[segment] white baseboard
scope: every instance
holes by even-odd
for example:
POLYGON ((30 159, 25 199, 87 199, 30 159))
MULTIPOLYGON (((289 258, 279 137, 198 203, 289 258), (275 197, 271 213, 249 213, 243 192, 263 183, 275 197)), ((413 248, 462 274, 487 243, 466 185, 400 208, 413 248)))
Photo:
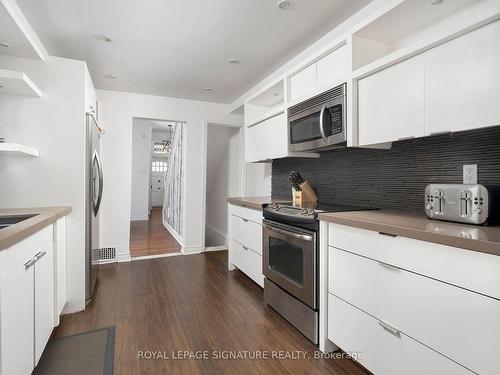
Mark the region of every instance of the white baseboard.
POLYGON ((129 262, 131 261, 131 257, 130 254, 117 254, 116 257, 116 261, 119 262, 129 262))
POLYGON ((204 251, 207 252, 223 251, 228 250, 228 246, 224 245, 225 246, 216 246, 206 247, 204 251))
POLYGON ((202 247, 198 246, 183 246, 181 252, 182 250, 183 255, 187 255, 198 254, 202 253, 204 249, 202 247))
POLYGON ((160 258, 176 256, 182 255, 184 254, 180 251, 178 252, 172 253, 168 253, 152 255, 142 256, 133 257, 132 256, 131 261, 144 260, 160 258))
POLYGON ((168 230, 180 245, 184 248, 184 241, 181 235, 179 234, 178 234, 174 228, 169 225, 167 221, 163 218, 162 219, 162 223, 164 227, 168 230))

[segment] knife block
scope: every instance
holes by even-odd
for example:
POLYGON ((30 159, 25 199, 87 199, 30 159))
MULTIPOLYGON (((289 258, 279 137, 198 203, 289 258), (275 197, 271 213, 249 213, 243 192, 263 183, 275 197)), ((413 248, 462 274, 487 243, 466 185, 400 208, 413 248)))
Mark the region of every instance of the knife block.
POLYGON ((296 190, 292 188, 293 204, 295 206, 302 206, 303 203, 311 203, 311 202, 315 203, 319 200, 316 194, 310 185, 306 180, 305 182, 304 182, 300 185, 301 191, 296 191, 296 190))

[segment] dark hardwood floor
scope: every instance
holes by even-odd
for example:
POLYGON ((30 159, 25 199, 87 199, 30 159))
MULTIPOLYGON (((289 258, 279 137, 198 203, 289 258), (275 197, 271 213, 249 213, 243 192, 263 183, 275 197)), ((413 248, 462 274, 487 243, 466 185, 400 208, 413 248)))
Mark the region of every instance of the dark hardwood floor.
POLYGON ((179 256, 106 265, 102 267, 100 274, 100 284, 95 298, 84 312, 63 316, 61 324, 55 331, 55 338, 113 325, 116 326, 115 364, 115 374, 311 374, 364 375, 368 373, 349 359, 314 359, 314 353, 318 349, 273 310, 264 304, 262 290, 240 271, 227 271, 227 251, 186 256, 179 256), (140 351, 160 351, 170 356, 172 352, 185 351, 208 351, 211 357, 213 351, 256 351, 267 352, 270 357, 273 351, 307 351, 308 359, 211 359, 205 360, 185 359, 139 359, 140 351))
POLYGON ((133 221, 131 222, 130 231, 130 252, 132 257, 155 255, 170 253, 175 253, 181 251, 181 246, 167 229, 163 226, 162 219, 162 209, 154 207, 151 211, 149 220, 133 221))

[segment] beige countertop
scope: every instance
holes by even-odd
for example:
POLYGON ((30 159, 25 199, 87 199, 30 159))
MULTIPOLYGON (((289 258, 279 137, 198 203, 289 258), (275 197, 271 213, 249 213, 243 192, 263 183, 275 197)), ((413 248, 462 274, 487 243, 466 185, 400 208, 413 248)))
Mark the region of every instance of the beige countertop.
POLYGON ((70 207, 46 207, 42 208, 26 208, 4 209, 0 209, 0 217, 11 216, 37 215, 0 230, 0 251, 7 248, 56 221, 58 219, 68 214, 73 209, 70 207))
POLYGON ((319 214, 319 219, 325 221, 380 232, 451 246, 500 256, 500 226, 480 226, 461 224, 428 219, 427 216, 406 214, 397 212, 373 210, 374 211, 362 211, 330 213, 319 214))
POLYGON ((269 197, 231 197, 227 198, 227 202, 233 204, 245 207, 256 209, 262 209, 263 205, 271 203, 279 203, 290 202, 292 198, 285 198, 273 197, 267 196, 269 197))

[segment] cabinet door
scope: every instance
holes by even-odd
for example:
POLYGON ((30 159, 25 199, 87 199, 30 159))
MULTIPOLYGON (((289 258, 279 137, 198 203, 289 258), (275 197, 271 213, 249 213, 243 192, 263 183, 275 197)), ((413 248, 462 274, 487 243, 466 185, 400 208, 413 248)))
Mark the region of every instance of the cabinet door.
POLYGON ((309 66, 291 77, 290 82, 290 100, 293 101, 300 98, 304 98, 307 94, 312 92, 316 88, 317 76, 317 65, 318 64, 314 63, 309 66))
POLYGON ((334 83, 342 83, 346 81, 347 69, 347 46, 344 45, 317 61, 317 87, 327 87, 334 83))
POLYGON ((34 327, 34 313, 33 309, 34 293, 34 272, 32 267, 26 270, 24 266, 5 280, 2 280, 0 301, 1 317, 0 333, 1 341, 0 345, 1 351, 1 374, 30 374, 34 367, 33 359, 34 337, 33 333, 34 327))
POLYGON ((360 145, 369 145, 390 142, 409 137, 419 137, 424 135, 424 57, 420 55, 359 80, 358 84, 359 136, 360 145))
POLYGON ((49 238, 40 244, 40 253, 34 267, 35 291, 34 317, 35 325, 35 365, 37 364, 49 339, 54 327, 54 274, 53 245, 49 238))
POLYGON ((497 21, 437 47, 425 53, 426 88, 425 92, 426 134, 448 131, 459 131, 496 125, 500 125, 500 49, 499 45, 500 35, 500 21, 497 21))
POLYGON ((284 113, 267 120, 263 125, 265 126, 266 152, 266 159, 270 158, 271 159, 281 158, 287 156, 288 144, 288 140, 287 123, 284 113))

